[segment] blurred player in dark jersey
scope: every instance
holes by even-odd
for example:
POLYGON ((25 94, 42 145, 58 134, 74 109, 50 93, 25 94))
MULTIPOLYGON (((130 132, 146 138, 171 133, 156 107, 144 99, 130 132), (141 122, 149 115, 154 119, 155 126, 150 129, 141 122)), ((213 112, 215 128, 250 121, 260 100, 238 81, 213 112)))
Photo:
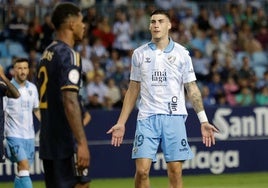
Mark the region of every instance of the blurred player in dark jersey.
POLYGON ((83 17, 79 8, 73 4, 69 3, 59 3, 53 11, 51 19, 56 31, 56 40, 51 43, 44 51, 38 67, 37 78, 39 90, 41 117, 40 146, 40 157, 43 161, 45 176, 46 188, 59 188, 88 187, 89 177, 88 169, 90 162, 90 154, 86 137, 83 126, 80 103, 78 97, 79 88, 81 80, 81 62, 79 54, 73 50, 75 43, 83 38, 84 34, 85 26, 82 21, 83 17))
POLYGON ((10 83, 9 79, 5 76, 4 71, 2 66, 0 64, 0 163, 5 161, 4 148, 3 144, 4 136, 4 120, 3 101, 3 97, 6 96, 12 98, 18 98, 20 95, 19 91, 18 91, 14 85, 10 83))

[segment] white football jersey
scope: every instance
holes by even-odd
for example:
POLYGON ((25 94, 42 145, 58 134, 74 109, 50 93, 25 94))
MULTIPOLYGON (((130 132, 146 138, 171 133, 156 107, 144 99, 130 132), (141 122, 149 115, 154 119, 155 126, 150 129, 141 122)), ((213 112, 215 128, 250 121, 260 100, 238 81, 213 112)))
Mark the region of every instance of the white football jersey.
POLYGON ((12 137, 30 139, 35 137, 33 118, 33 109, 38 108, 39 106, 39 101, 38 92, 36 86, 32 83, 28 81, 27 81, 25 86, 23 87, 19 86, 19 84, 13 79, 12 78, 11 82, 18 90, 21 96, 20 97, 16 99, 4 97, 5 122, 5 136, 10 137, 12 137))
POLYGON ((185 104, 184 88, 184 84, 191 82, 196 80, 191 58, 188 51, 181 45, 170 40, 168 47, 163 51, 157 49, 155 44, 151 42, 143 45, 135 50, 133 54, 131 71, 130 80, 141 82, 141 87, 140 100, 138 106, 139 110, 138 119, 142 119, 155 114, 172 114, 187 115, 187 112, 185 104))

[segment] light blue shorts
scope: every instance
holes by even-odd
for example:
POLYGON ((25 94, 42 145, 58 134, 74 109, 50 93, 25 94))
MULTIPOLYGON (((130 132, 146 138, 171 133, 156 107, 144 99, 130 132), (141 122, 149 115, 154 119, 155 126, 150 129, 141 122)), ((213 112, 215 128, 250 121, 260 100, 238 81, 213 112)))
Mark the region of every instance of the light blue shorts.
POLYGON ((6 139, 7 143, 6 150, 7 158, 12 162, 19 162, 23 160, 27 159, 30 165, 34 162, 35 147, 35 143, 34 139, 26 139, 10 137, 7 137, 6 139))
POLYGON ((155 162, 156 160, 156 156, 160 143, 166 162, 189 160, 193 158, 193 154, 188 144, 186 131, 185 124, 185 116, 181 115, 162 115, 154 115, 149 117, 145 119, 139 120, 137 122, 135 136, 133 146, 132 155, 132 159, 143 158, 148 158, 155 162))

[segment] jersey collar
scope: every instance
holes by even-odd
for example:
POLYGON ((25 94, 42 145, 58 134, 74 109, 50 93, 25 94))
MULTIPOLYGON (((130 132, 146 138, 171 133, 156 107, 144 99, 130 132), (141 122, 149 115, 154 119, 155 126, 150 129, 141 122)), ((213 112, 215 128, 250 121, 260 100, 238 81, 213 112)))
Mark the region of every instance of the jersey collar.
MULTIPOLYGON (((174 46, 174 42, 170 37, 169 39, 169 43, 167 47, 165 48, 163 52, 166 53, 167 53, 171 52, 174 46)), ((153 43, 152 41, 148 43, 148 45, 152 50, 156 50, 157 49, 155 43, 153 43)))
MULTIPOLYGON (((16 81, 13 77, 11 81, 11 82, 16 88, 20 88, 21 87, 16 81)), ((28 89, 29 83, 29 82, 30 81, 26 80, 25 88, 26 86, 28 89)))

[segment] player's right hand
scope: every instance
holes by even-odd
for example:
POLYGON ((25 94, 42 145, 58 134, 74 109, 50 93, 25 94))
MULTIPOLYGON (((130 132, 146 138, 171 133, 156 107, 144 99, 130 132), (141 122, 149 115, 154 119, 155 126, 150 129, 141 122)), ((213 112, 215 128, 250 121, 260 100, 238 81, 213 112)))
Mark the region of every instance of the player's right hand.
POLYGON ((125 132, 125 125, 119 124, 114 125, 111 129, 110 128, 107 132, 107 134, 111 134, 112 133, 111 145, 116 146, 114 147, 119 147, 121 145, 123 141, 123 137, 125 132))

